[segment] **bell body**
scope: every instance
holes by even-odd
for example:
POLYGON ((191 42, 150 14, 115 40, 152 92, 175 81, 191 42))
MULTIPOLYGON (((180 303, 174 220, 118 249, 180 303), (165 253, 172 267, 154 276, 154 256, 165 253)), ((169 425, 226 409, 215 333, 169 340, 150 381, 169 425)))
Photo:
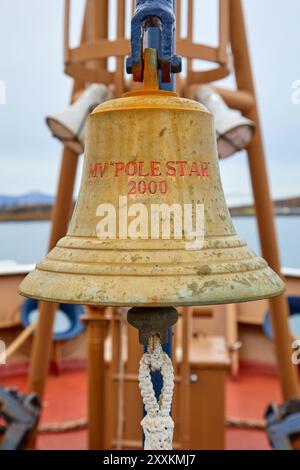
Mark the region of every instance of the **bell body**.
POLYGON ((26 278, 21 285, 20 291, 23 295, 49 301, 98 305, 147 306, 166 306, 201 305, 250 301, 278 295, 285 290, 281 279, 239 239, 232 224, 221 185, 213 117, 204 106, 194 101, 178 98, 176 94, 165 92, 150 93, 134 92, 120 99, 107 102, 97 107, 89 118, 85 160, 79 197, 67 235, 26 278), (184 225, 181 236, 172 224, 169 237, 158 236, 150 237, 152 208, 161 204, 170 207, 192 205, 195 216, 195 204, 203 207, 204 220, 202 245, 187 243, 184 225), (129 237, 133 225, 139 227, 141 236, 129 237), (107 228, 111 238, 105 239, 103 229, 107 228), (148 214, 147 224, 140 222, 148 214), (138 213, 140 224, 136 223, 138 213))

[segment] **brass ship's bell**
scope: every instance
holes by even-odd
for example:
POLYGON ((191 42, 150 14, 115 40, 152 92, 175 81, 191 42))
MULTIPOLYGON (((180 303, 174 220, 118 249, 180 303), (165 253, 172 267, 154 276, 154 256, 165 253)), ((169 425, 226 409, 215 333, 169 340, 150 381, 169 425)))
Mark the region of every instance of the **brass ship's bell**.
POLYGON ((194 101, 179 98, 175 93, 158 90, 156 73, 152 70, 145 51, 145 87, 143 91, 130 92, 119 99, 106 102, 97 107, 89 117, 85 158, 80 193, 67 234, 21 283, 20 290, 22 295, 48 301, 93 305, 152 306, 175 306, 229 303, 250 301, 280 295, 284 290, 284 284, 263 259, 256 256, 236 234, 225 200, 221 184, 213 117, 204 106, 194 101), (180 222, 180 209, 183 213, 188 206, 193 217, 202 212, 202 239, 186 238, 187 226, 180 222), (162 231, 169 221, 170 230, 162 231))

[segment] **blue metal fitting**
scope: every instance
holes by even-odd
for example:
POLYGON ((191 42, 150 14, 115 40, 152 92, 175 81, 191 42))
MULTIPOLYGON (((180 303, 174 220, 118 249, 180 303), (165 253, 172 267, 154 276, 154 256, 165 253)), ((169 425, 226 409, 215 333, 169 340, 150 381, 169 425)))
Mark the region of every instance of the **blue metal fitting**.
POLYGON ((135 81, 143 81, 143 42, 144 34, 148 28, 158 27, 161 32, 161 55, 159 58, 158 65, 162 72, 162 82, 167 83, 171 81, 171 74, 181 72, 182 66, 181 57, 177 56, 173 54, 173 48, 175 40, 175 23, 176 21, 174 9, 174 0, 137 0, 136 6, 136 10, 131 23, 131 42, 132 56, 128 58, 126 64, 127 68, 127 72, 133 75, 135 81))
POLYGON ((277 406, 273 404, 269 406, 265 414, 267 431, 270 443, 273 449, 278 450, 293 450, 293 446, 292 439, 295 437, 300 436, 300 399, 296 398, 291 400, 283 405, 277 406))

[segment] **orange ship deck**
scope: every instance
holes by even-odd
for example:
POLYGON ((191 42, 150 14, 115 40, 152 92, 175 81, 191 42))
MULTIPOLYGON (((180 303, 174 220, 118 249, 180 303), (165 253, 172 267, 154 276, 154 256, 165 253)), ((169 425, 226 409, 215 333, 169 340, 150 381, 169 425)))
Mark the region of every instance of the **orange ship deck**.
MULTIPOLYGON (((262 416, 267 405, 272 400, 277 403, 281 401, 277 377, 273 375, 266 375, 242 370, 238 379, 234 381, 229 378, 227 382, 227 396, 226 400, 227 416, 238 418, 256 420, 262 420, 262 416)), ((76 371, 64 372, 59 376, 49 376, 44 404, 44 409, 41 423, 61 423, 80 420, 85 418, 87 414, 87 401, 86 397, 87 389, 86 371, 76 371)), ((39 435, 37 442, 37 450, 87 450, 87 434, 84 430, 55 434, 47 434, 39 435)), ((265 432, 261 430, 247 430, 227 428, 226 435, 226 450, 261 450, 270 449, 265 432)), ((17 386, 21 391, 26 391, 27 376, 10 377, 1 381, 3 386, 17 386)))

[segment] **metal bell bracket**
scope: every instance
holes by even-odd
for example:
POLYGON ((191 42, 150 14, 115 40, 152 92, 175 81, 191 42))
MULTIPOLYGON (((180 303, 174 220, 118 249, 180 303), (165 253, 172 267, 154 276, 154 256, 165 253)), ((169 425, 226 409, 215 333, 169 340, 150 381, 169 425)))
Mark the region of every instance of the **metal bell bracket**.
POLYGON ((141 345, 148 346, 151 337, 159 336, 160 340, 164 344, 168 342, 168 329, 172 327, 178 320, 178 313, 176 309, 172 307, 136 307, 128 310, 127 319, 128 323, 139 330, 139 340, 141 345))
MULTIPOLYGON (((171 327, 178 321, 178 313, 176 309, 171 307, 149 307, 147 308, 132 308, 127 315, 127 320, 131 325, 139 330, 139 342, 145 346, 145 351, 140 361, 139 376, 139 384, 144 405, 145 415, 141 423, 145 439, 144 450, 172 450, 174 423, 170 415, 174 386, 174 375, 172 362, 167 352, 163 350, 162 344, 166 344, 166 350, 170 349, 171 327)), ((169 83, 173 90, 172 74, 181 71, 181 58, 173 54, 175 42, 175 0, 137 0, 136 11, 132 21, 131 41, 132 57, 127 59, 127 72, 132 73, 135 81, 144 82, 144 90, 154 92, 159 89, 162 83, 169 83), (144 33, 149 27, 156 31, 151 37, 149 47, 144 50, 144 33), (161 70, 161 82, 159 82, 158 70, 161 70)))
POLYGON ((278 450, 293 450, 292 438, 300 435, 300 399, 295 398, 279 406, 273 405, 275 404, 270 405, 265 414, 267 431, 270 443, 273 449, 278 450))
POLYGON ((132 56, 127 58, 126 64, 128 73, 133 75, 134 81, 143 82, 144 76, 144 59, 143 55, 144 43, 144 34, 150 28, 158 28, 161 32, 161 53, 158 59, 158 67, 162 72, 162 83, 170 83, 172 73, 180 73, 182 69, 182 62, 181 58, 173 53, 175 40, 175 25, 176 21, 175 12, 175 0, 137 0, 135 13, 132 19, 131 28, 131 44, 132 56))

